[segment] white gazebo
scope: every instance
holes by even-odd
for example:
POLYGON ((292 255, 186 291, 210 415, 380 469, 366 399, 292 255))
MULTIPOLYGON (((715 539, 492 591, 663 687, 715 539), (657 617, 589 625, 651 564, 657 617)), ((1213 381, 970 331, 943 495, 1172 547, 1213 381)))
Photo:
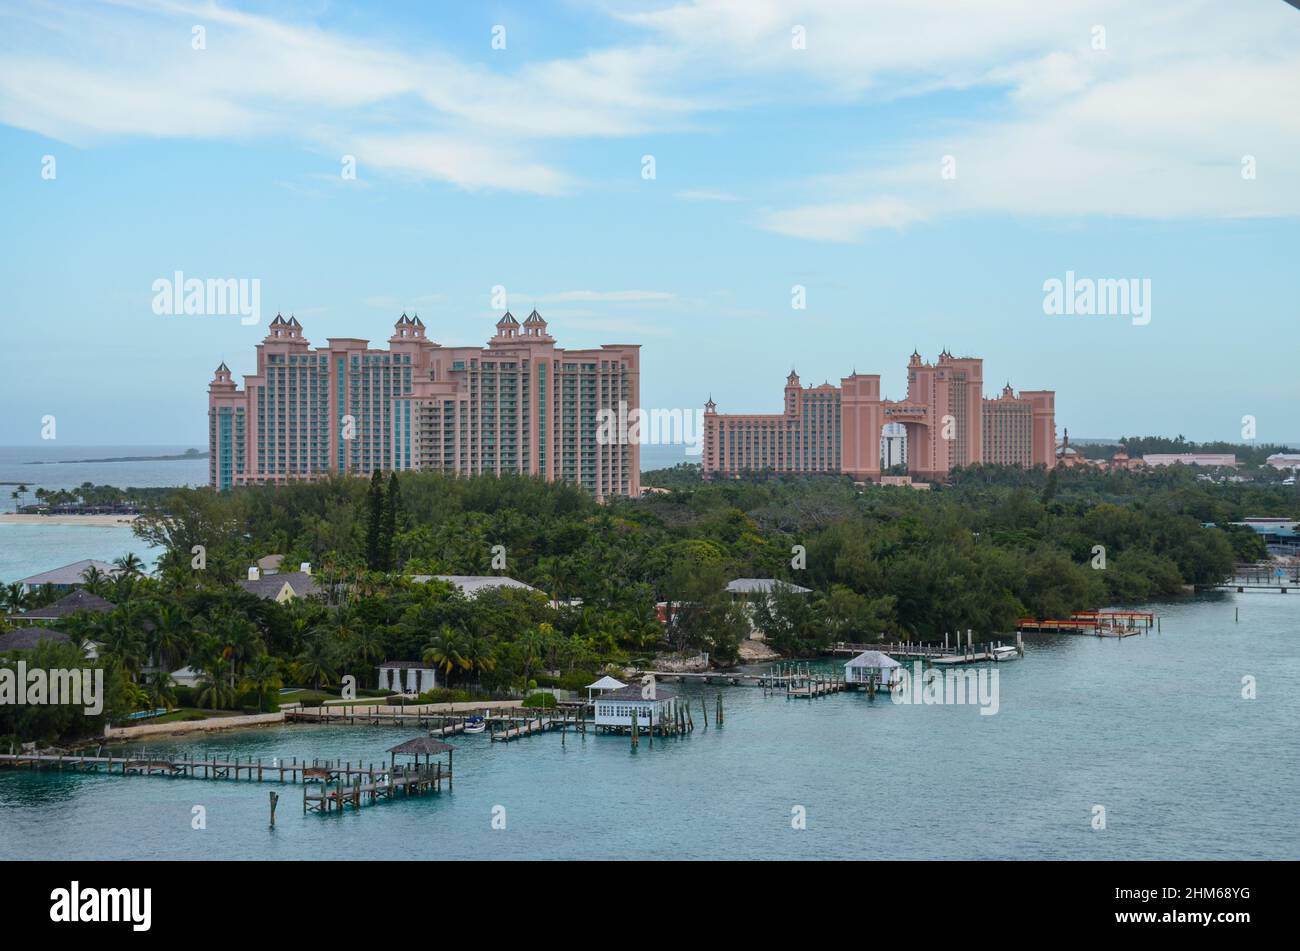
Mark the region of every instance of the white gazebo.
POLYGON ((622 689, 628 685, 610 676, 604 676, 594 683, 587 685, 588 695, 588 701, 591 702, 593 698, 593 691, 597 691, 602 694, 608 691, 622 689))
POLYGON ((858 684, 863 685, 873 682, 880 686, 892 685, 903 665, 888 655, 878 651, 864 651, 845 664, 845 682, 849 684, 858 684))

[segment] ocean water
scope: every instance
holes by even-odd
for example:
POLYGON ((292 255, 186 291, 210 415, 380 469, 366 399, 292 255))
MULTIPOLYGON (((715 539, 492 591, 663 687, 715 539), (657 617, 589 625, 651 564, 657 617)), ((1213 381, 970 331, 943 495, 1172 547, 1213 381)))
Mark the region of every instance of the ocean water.
POLYGON ((134 536, 129 526, 0 524, 0 582, 8 583, 87 558, 110 562, 126 553, 135 553, 151 570, 162 549, 155 549, 134 536))
MULTIPOLYGON (((974 706, 910 706, 850 693, 811 700, 765 696, 758 688, 723 688, 725 726, 702 726, 700 699, 712 709, 719 688, 684 688, 694 701, 696 732, 631 751, 628 738, 545 734, 497 745, 487 735, 455 738, 456 790, 424 798, 387 802, 339 815, 302 815, 300 785, 0 771, 0 858, 352 859, 439 858, 1113 858, 1300 859, 1295 803, 1300 800, 1300 749, 1294 729, 1300 681, 1300 597, 1290 594, 1213 595, 1159 607, 1162 632, 1120 640, 1062 635, 1028 637, 1025 659, 997 666, 1000 712, 983 717, 974 706), (275 830, 268 829, 268 790, 282 793, 275 830), (1255 677, 1258 699, 1242 699, 1242 677, 1255 677), (207 830, 191 828, 194 806, 206 809, 207 830), (1097 806, 1105 809, 1105 829, 1094 828, 1097 806), (493 815, 505 817, 505 829, 493 829, 493 815), (807 828, 791 824, 800 809, 807 828)), ((389 746, 420 733, 412 728, 303 726, 152 740, 149 750, 219 756, 325 758, 380 762, 389 746)))
POLYGON ((84 463, 76 460, 180 454, 191 448, 206 452, 206 446, 198 444, 159 446, 68 446, 53 441, 34 446, 0 446, 0 511, 14 512, 15 500, 11 497, 17 486, 8 483, 24 483, 31 492, 22 500, 25 505, 35 502, 35 489, 70 489, 89 481, 94 484, 122 487, 146 487, 200 485, 206 484, 209 476, 207 459, 187 460, 84 463))
MULTIPOLYGON (((26 504, 34 502, 37 487, 51 490, 70 489, 87 482, 125 487, 149 487, 205 484, 208 476, 207 459, 191 460, 84 463, 76 460, 140 456, 174 455, 199 446, 68 446, 53 441, 39 446, 0 446, 0 512, 13 512, 18 502, 12 496, 21 482, 29 491, 21 500, 26 504)), ((111 560, 132 552, 152 566, 159 552, 135 538, 129 526, 66 525, 50 524, 17 525, 0 523, 0 582, 6 583, 83 559, 111 560)))

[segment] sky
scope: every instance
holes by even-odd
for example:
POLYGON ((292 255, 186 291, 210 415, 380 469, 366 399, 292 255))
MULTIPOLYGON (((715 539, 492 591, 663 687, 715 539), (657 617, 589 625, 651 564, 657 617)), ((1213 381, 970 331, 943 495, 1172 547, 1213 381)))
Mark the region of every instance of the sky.
POLYGON ((1300 12, 1282 0, 1053 0, 894 0, 343 4, 339 3, 0 2, 0 445, 39 445, 47 415, 66 445, 206 444, 207 383, 222 360, 241 378, 276 312, 296 315, 313 344, 338 335, 385 341, 401 313, 418 313, 438 343, 481 346, 494 331, 496 287, 519 318, 537 307, 561 346, 641 343, 643 407, 698 408, 711 395, 722 412, 780 412, 786 373, 795 368, 805 385, 879 372, 886 397, 902 398, 910 353, 982 356, 986 389, 1055 389, 1058 431, 1085 438, 1156 434, 1239 441, 1243 416, 1254 416, 1258 441, 1300 441, 1300 328, 1293 262, 1300 214, 1300 12), (189 278, 258 281, 261 317, 156 313, 154 283, 179 271, 189 278), (1139 294, 1121 314, 1045 313, 1049 286, 1078 280, 1134 281, 1139 294))

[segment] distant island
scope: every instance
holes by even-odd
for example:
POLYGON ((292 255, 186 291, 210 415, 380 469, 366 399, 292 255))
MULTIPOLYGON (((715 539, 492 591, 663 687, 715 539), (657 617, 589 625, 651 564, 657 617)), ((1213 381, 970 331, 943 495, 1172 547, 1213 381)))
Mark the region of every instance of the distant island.
POLYGON ((180 454, 148 456, 132 456, 68 460, 53 460, 31 461, 23 463, 29 465, 105 463, 156 461, 179 461, 205 459, 209 457, 210 453, 191 448, 180 454))

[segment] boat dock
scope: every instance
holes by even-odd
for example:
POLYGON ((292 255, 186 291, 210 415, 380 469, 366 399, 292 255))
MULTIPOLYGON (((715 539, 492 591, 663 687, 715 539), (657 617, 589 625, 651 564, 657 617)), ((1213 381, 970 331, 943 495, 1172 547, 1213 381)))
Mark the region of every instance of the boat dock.
POLYGON ((1250 591, 1275 591, 1286 595, 1291 587, 1300 587, 1300 565, 1291 566, 1268 563, 1237 564, 1231 579, 1218 584, 1197 586, 1197 590, 1213 590, 1243 593, 1250 591))
POLYGON ((273 760, 265 763, 262 758, 198 759, 167 757, 144 753, 121 756, 88 756, 69 754, 18 754, 0 754, 0 767, 36 770, 50 770, 130 776, 135 775, 181 777, 198 779, 286 783, 345 780, 375 775, 384 765, 313 759, 273 760))
POLYGON ((339 781, 331 788, 328 783, 322 783, 316 792, 309 792, 310 783, 304 785, 303 812, 329 813, 336 810, 340 812, 349 807, 355 810, 383 799, 392 799, 399 796, 407 797, 441 791, 443 781, 451 782, 451 770, 438 763, 431 768, 401 769, 372 775, 368 780, 358 777, 358 781, 346 785, 339 781))
POLYGON ((1158 624, 1154 613, 1123 611, 1101 612, 1078 611, 1072 613, 1069 619, 1046 619, 1022 618, 1017 623, 1017 633, 1066 633, 1108 637, 1125 637, 1148 632, 1158 624))

